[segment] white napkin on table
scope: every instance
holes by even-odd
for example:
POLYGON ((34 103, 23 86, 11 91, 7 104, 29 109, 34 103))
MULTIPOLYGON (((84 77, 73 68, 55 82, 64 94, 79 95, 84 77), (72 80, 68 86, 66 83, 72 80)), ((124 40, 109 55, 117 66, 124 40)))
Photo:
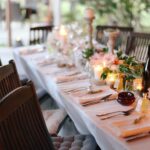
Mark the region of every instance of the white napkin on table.
POLYGON ((131 117, 120 121, 116 121, 112 123, 113 127, 114 127, 113 129, 118 136, 126 138, 124 137, 127 137, 143 133, 148 132, 150 131, 150 117, 146 116, 148 117, 145 117, 138 122, 140 123, 136 123, 135 125, 134 120, 140 117, 138 114, 137 115, 131 118, 131 117))

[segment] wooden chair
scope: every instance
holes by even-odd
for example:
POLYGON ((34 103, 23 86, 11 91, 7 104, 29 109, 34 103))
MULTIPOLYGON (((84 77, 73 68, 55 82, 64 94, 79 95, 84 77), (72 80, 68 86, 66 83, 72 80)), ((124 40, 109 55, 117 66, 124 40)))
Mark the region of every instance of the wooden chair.
POLYGON ((52 31, 53 26, 51 25, 43 25, 45 26, 40 26, 30 27, 30 35, 29 40, 30 38, 29 43, 30 45, 37 44, 41 44, 45 42, 47 38, 48 32, 52 31))
POLYGON ((148 47, 150 44, 150 34, 148 33, 132 33, 128 39, 125 53, 128 55, 135 56, 135 57, 138 61, 145 62, 147 58, 148 48, 148 47))
POLYGON ((143 80, 143 88, 142 92, 145 93, 147 93, 149 88, 150 88, 150 44, 148 47, 147 57, 145 63, 144 61, 144 65, 143 80))
MULTIPOLYGON (((18 74, 16 68, 15 62, 12 60, 11 60, 8 65, 1 66, 0 69, 0 102, 2 98, 10 92, 18 87, 22 86, 21 85, 18 74)), ((67 114, 66 113, 63 109, 57 109, 53 110, 44 110, 43 113, 44 118, 48 129, 50 134, 57 134, 60 129, 62 125, 62 124, 66 118, 67 114)))
POLYGON ((121 48, 124 52, 126 47, 127 41, 127 39, 130 34, 131 33, 133 32, 133 28, 132 27, 128 27, 114 26, 103 26, 100 25, 96 26, 96 40, 100 43, 106 45, 107 45, 108 39, 109 38, 104 35, 104 30, 108 29, 112 29, 116 30, 117 29, 121 31, 119 32, 121 32, 119 37, 117 38, 116 45, 115 49, 121 48))
POLYGON ((96 145, 95 141, 91 136, 87 136, 81 135, 64 138, 62 137, 55 137, 51 138, 46 127, 37 99, 33 85, 30 81, 28 84, 22 87, 20 87, 16 89, 4 97, 0 103, 0 149, 3 150, 34 150, 32 149, 41 150, 59 150, 57 149, 63 150, 76 149, 81 150, 79 149, 90 150, 94 150, 96 149, 96 145))
POLYGON ((8 65, 2 66, 0 68, 0 88, 1 86, 0 90, 1 88, 0 93, 0 99, 10 92, 11 91, 20 86, 21 86, 21 85, 18 74, 16 68, 14 61, 10 61, 8 65))

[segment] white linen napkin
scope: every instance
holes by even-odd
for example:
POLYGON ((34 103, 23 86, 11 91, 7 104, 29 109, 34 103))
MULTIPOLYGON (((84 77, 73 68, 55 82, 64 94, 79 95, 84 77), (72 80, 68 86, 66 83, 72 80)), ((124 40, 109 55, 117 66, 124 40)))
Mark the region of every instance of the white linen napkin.
POLYGON ((126 138, 124 137, 127 137, 143 133, 148 132, 150 131, 150 117, 146 116, 145 118, 144 116, 142 120, 137 123, 135 123, 135 119, 137 119, 141 116, 138 114, 136 114, 133 118, 133 116, 129 118, 119 121, 112 122, 113 127, 112 127, 115 132, 115 134, 116 132, 118 136, 126 138))

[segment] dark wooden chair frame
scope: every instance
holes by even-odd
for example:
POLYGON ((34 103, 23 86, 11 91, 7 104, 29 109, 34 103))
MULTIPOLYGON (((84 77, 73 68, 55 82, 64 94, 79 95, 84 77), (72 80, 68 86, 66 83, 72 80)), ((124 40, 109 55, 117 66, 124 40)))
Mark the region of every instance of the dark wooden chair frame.
POLYGON ((147 58, 148 52, 148 47, 150 44, 150 33, 144 33, 134 32, 128 37, 126 49, 125 53, 128 55, 130 55, 133 51, 135 55, 135 56, 139 55, 141 59, 140 61, 141 61, 145 62, 147 58), (138 53, 137 50, 137 49, 139 49, 138 53))
POLYGON ((54 150, 54 148, 49 134, 45 124, 44 119, 41 112, 40 107, 38 103, 37 98, 34 87, 31 81, 28 84, 22 87, 20 87, 11 92, 2 99, 0 103, 0 149, 3 150, 29 150, 34 149, 39 150, 43 149, 46 150, 50 150, 48 149, 54 150))
MULTIPOLYGON (((130 37, 130 35, 134 30, 134 28, 133 27, 129 27, 115 26, 109 26, 103 25, 105 26, 99 25, 97 26, 96 27, 96 39, 99 43, 100 41, 99 36, 99 32, 102 32, 102 34, 104 30, 109 29, 115 29, 113 30, 117 29, 121 31, 121 33, 125 35, 126 39, 124 42, 126 43, 123 43, 121 48, 122 48, 124 52, 125 50, 128 37, 129 35, 130 37)), ((106 45, 107 44, 106 41, 107 37, 104 41, 106 42, 104 44, 106 45)))
POLYGON ((51 25, 43 25, 45 26, 40 26, 30 27, 29 43, 31 45, 36 44, 40 44, 44 43, 47 37, 48 33, 48 32, 52 31, 53 26, 51 25))
POLYGON ((8 65, 0 66, 0 99, 7 94, 16 88, 20 86, 21 86, 21 84, 18 73, 16 67, 15 62, 12 60, 10 60, 8 65))
MULTIPOLYGON (((22 86, 22 85, 26 85, 27 81, 29 81, 28 79, 24 79, 26 80, 21 82, 18 74, 15 63, 13 60, 10 60, 8 65, 0 66, 0 102, 2 98, 16 88, 22 86), (22 84, 23 83, 25 84, 22 84)), ((69 116, 68 115, 66 116, 65 117, 59 125, 56 133, 58 133, 67 119, 68 119, 69 116)))
POLYGON ((0 102, 0 149, 3 150, 35 150, 33 149, 40 150, 56 150, 60 148, 61 149, 82 149, 83 146, 85 150, 86 145, 84 147, 84 144, 88 144, 88 143, 92 142, 89 146, 93 148, 93 150, 100 150, 100 148, 96 145, 95 141, 91 135, 91 139, 87 136, 82 135, 76 139, 77 137, 73 136, 69 137, 57 137, 59 136, 51 137, 49 134, 45 124, 39 104, 37 98, 34 87, 32 82, 30 81, 24 86, 18 88, 14 90, 4 97, 2 99, 0 102), (86 142, 86 137, 87 137, 87 141, 86 142), (82 142, 81 144, 79 143, 82 142), (95 145, 90 145, 93 144, 95 145), (85 139, 85 143, 84 142, 85 139))
POLYGON ((0 58, 0 66, 2 66, 2 62, 0 58))

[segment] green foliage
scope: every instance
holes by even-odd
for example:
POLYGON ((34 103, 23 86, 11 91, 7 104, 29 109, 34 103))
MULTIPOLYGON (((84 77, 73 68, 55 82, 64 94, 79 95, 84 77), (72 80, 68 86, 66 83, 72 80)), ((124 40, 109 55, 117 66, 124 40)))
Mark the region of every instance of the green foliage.
POLYGON ((117 54, 118 59, 124 60, 124 63, 119 65, 119 72, 124 73, 126 77, 126 80, 131 80, 137 78, 135 77, 139 77, 142 76, 143 70, 143 65, 139 63, 135 60, 135 57, 127 56, 123 56, 123 53, 119 52, 117 54))
POLYGON ((119 64, 119 71, 123 73, 129 73, 127 74, 131 73, 131 71, 128 65, 127 67, 125 64, 121 64, 120 66, 119 64))
POLYGON ((108 48, 104 48, 101 50, 105 53, 107 53, 109 49, 108 48))
POLYGON ((135 57, 127 56, 124 55, 122 51, 120 51, 117 53, 117 57, 119 60, 123 60, 123 63, 121 64, 119 64, 118 69, 119 70, 115 72, 115 71, 110 70, 108 67, 104 68, 103 73, 102 72, 101 77, 103 80, 107 78, 108 73, 118 73, 116 72, 120 73, 124 74, 126 82, 127 81, 129 81, 135 79, 137 77, 141 77, 143 72, 143 65, 139 63, 135 60, 135 57))
POLYGON ((123 58, 122 59, 123 52, 122 51, 118 51, 117 54, 118 59, 122 60, 123 58))
POLYGON ((135 77, 131 75, 127 75, 124 77, 126 78, 124 79, 129 81, 135 79, 135 77))
POLYGON ((94 54, 94 50, 92 48, 89 48, 85 49, 82 53, 83 58, 88 59, 94 54))
POLYGON ((140 20, 141 20, 142 16, 141 18, 143 12, 147 12, 148 15, 150 12, 150 4, 149 0, 135 0, 137 1, 131 0, 91 0, 79 0, 81 3, 94 8, 98 13, 101 17, 105 15, 106 17, 106 15, 110 16, 108 17, 113 16, 117 22, 117 19, 119 22, 117 23, 126 25, 125 24, 129 26, 136 26, 134 25, 140 26, 141 24, 140 20))
POLYGON ((112 69, 111 71, 107 66, 106 68, 104 68, 102 75, 101 73, 101 77, 104 81, 107 77, 108 75, 108 73, 112 73, 112 69))

